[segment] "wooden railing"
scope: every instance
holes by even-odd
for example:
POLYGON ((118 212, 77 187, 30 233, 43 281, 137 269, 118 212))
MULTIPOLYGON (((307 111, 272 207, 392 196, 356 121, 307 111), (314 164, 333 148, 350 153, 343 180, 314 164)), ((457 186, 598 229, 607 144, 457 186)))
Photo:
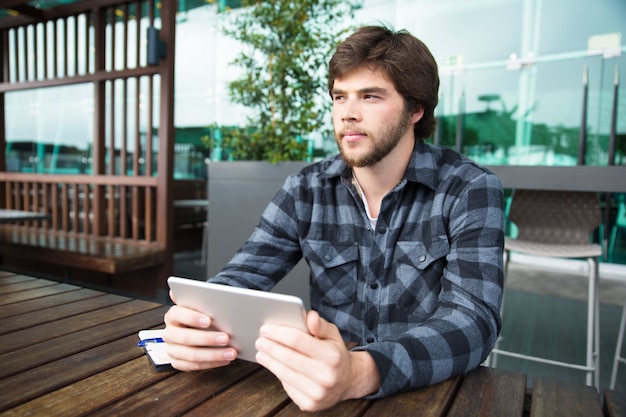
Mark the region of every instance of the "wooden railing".
POLYGON ((158 225, 156 221, 157 178, 144 176, 76 175, 44 175, 0 172, 0 184, 4 196, 5 208, 47 213, 51 220, 34 222, 26 222, 11 226, 48 231, 62 232, 71 234, 125 239, 155 244, 158 225))
MULTIPOLYGON (((39 13, 23 13, 0 21, 0 207, 42 212, 49 215, 48 221, 15 223, 0 226, 0 263, 5 267, 102 285, 152 295, 156 292, 166 294, 166 277, 172 273, 174 233, 173 208, 174 76, 176 0, 99 0, 74 2, 47 8, 39 13), (89 156, 89 175, 57 175, 52 168, 39 170, 39 174, 7 172, 6 144, 16 139, 7 136, 6 121, 9 117, 4 97, 18 92, 88 83, 93 97, 86 109, 92 114, 92 131, 84 137, 72 137, 72 144, 89 156), (157 37, 148 39, 148 30, 157 37)), ((47 121, 34 114, 31 121, 45 133, 47 121)), ((79 112, 67 115, 68 126, 86 116, 79 112)), ((45 149, 49 135, 30 137, 45 149)), ((64 132, 53 145, 63 145, 64 132)))

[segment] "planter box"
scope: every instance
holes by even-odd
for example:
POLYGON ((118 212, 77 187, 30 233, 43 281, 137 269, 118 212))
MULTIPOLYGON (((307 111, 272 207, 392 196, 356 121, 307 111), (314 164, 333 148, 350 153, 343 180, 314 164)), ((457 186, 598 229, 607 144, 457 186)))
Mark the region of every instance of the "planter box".
MULTIPOLYGON (((307 162, 283 162, 276 164, 258 161, 221 162, 208 163, 208 176, 209 220, 207 272, 209 277, 216 275, 249 237, 258 222, 263 211, 289 175, 297 172, 311 163, 307 162)), ((302 261, 274 288, 274 292, 296 295, 303 299, 309 309, 309 271, 306 262, 302 261)))

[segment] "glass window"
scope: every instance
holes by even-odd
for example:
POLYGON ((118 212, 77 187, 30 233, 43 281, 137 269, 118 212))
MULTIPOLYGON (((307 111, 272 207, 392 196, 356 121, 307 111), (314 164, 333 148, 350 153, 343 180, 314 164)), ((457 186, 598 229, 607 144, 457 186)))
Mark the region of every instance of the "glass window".
POLYGON ((7 142, 6 146, 7 170, 12 171, 51 174, 77 174, 91 172, 91 145, 93 141, 93 88, 89 85, 72 85, 6 93, 5 97, 7 142))
MULTIPOLYGON (((550 2, 535 0, 478 1, 474 0, 364 0, 353 24, 386 24, 396 29, 407 29, 424 41, 433 52, 441 69, 441 94, 437 114, 441 119, 440 142, 453 147, 461 136, 464 152, 482 162, 508 164, 572 165, 576 163, 583 105, 583 72, 589 72, 586 131, 587 135, 586 164, 606 165, 613 98, 613 75, 616 65, 626 69, 625 47, 619 44, 614 54, 587 50, 592 36, 610 33, 626 35, 626 3, 619 0, 598 0, 591 8, 585 0, 555 0, 550 2)), ((225 15, 217 13, 217 7, 208 5, 187 11, 177 25, 176 96, 176 129, 205 128, 212 124, 235 126, 244 122, 248 110, 229 103, 226 84, 237 76, 239 69, 230 65, 238 49, 237 43, 222 34, 221 25, 225 15)), ((317 157, 336 151, 331 137, 329 141, 315 141, 313 152, 317 157)), ((617 139, 616 163, 626 163, 624 139, 617 139)), ((626 127, 626 111, 617 115, 618 132, 626 127)), ((626 100, 626 90, 622 88, 621 101, 626 100)))
MULTIPOLYGON (((451 147, 461 146, 461 151, 480 162, 489 164, 572 165, 577 163, 583 113, 586 108, 586 120, 583 127, 586 137, 585 164, 608 165, 609 142, 613 119, 616 127, 614 163, 626 165, 626 111, 618 111, 614 105, 616 90, 618 107, 626 107, 626 88, 616 89, 614 82, 617 68, 626 69, 626 3, 622 0, 598 0, 591 4, 584 0, 363 0, 352 24, 385 24, 397 29, 407 29, 426 43, 439 63, 441 80, 440 101, 436 113, 440 121, 435 141, 451 147), (588 87, 583 87, 583 74, 587 74, 588 87)), ((241 69, 230 65, 240 46, 221 31, 225 15, 214 5, 194 6, 178 14, 175 77, 175 177, 180 178, 204 178, 204 159, 211 156, 203 141, 210 133, 210 125, 237 126, 245 122, 249 110, 229 102, 226 84, 240 75, 241 69)), ((7 167, 10 171, 46 173, 91 173, 92 154, 90 146, 94 139, 93 92, 89 84, 6 93, 7 167)), ((317 131, 310 152, 317 158, 336 152, 334 140, 317 131)), ((134 102, 131 81, 127 98, 123 99, 116 81, 114 117, 120 119, 125 99, 130 110, 134 102)), ((142 115, 139 122, 144 133, 149 121, 142 115)), ((120 146, 122 132, 115 131, 115 147, 120 146)), ((84 21, 69 19, 69 28, 84 21)), ((86 71, 84 63, 75 71, 80 74, 86 71)))

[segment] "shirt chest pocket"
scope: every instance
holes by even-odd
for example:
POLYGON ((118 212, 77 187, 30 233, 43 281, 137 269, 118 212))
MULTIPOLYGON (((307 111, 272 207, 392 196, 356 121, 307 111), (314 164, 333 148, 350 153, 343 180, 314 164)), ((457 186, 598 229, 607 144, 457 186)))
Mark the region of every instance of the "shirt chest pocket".
POLYGON ((331 244, 326 241, 306 241, 303 246, 303 255, 311 269, 311 282, 312 298, 316 298, 327 304, 335 306, 354 302, 356 300, 358 264, 358 247, 355 243, 337 244, 331 244))
POLYGON ((403 312, 421 319, 425 319, 430 316, 436 307, 439 294, 441 290, 441 282, 446 262, 446 257, 451 249, 446 238, 431 243, 427 248, 422 242, 407 241, 397 243, 394 259, 395 263, 393 292, 397 308, 403 312))

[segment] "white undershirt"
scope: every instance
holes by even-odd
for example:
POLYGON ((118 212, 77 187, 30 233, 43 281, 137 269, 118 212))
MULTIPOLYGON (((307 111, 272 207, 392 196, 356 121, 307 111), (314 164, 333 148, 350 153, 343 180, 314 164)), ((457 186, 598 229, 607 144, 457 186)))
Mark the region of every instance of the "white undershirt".
POLYGON ((378 219, 371 216, 370 209, 365 195, 361 187, 353 173, 353 182, 356 188, 358 193, 362 200, 364 204, 369 221, 372 228, 376 227, 377 220, 378 219))

